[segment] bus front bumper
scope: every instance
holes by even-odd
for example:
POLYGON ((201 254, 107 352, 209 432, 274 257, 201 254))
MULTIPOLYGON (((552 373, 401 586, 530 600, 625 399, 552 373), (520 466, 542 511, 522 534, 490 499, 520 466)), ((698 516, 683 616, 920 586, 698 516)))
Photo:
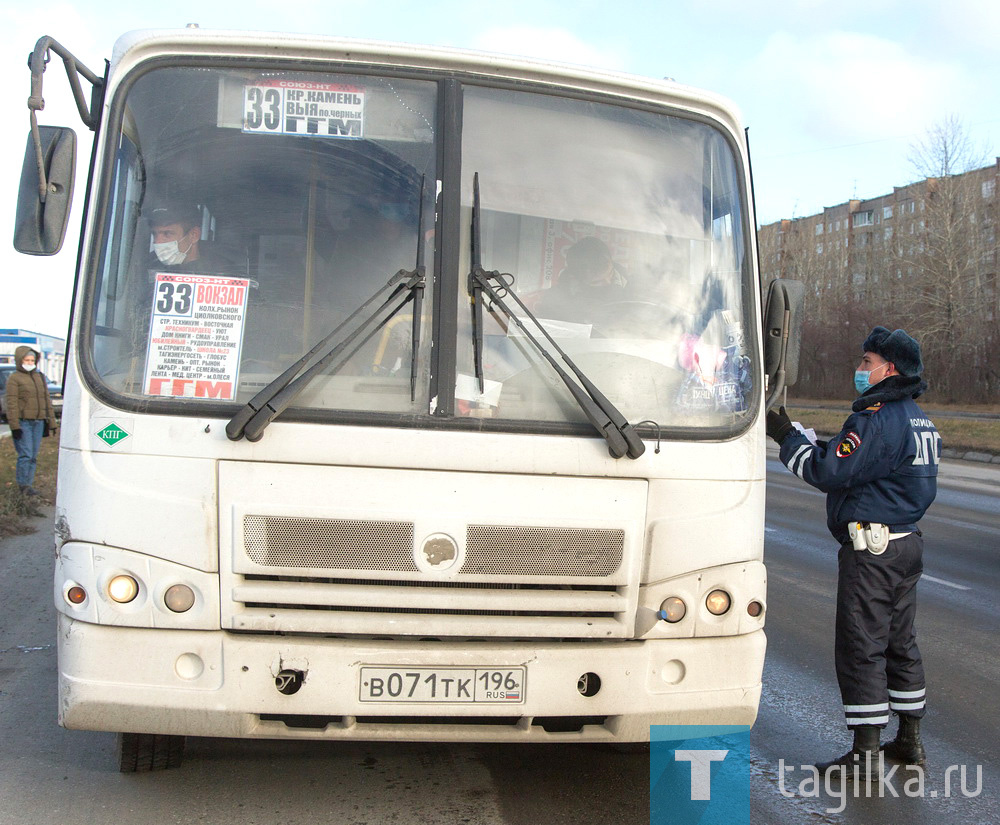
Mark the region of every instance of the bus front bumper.
POLYGON ((218 737, 427 741, 534 741, 631 742, 648 741, 650 724, 752 725, 758 711, 765 646, 763 630, 737 636, 674 640, 610 642, 478 642, 350 639, 239 634, 220 631, 188 631, 110 627, 81 622, 59 614, 59 722, 66 728, 218 737), (477 678, 487 689, 494 678, 500 691, 476 690, 477 678), (449 692, 441 688, 450 677, 449 692))

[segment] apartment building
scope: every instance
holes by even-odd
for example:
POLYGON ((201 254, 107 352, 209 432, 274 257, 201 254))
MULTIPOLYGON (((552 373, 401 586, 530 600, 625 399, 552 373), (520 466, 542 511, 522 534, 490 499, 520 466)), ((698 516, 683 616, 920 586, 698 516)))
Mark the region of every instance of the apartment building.
POLYGON ((871 199, 856 199, 823 209, 821 213, 764 225, 758 230, 761 270, 765 282, 777 277, 800 279, 806 286, 804 342, 820 359, 833 352, 841 359, 838 337, 853 340, 871 321, 904 326, 920 336, 932 362, 944 364, 949 356, 961 355, 995 375, 989 386, 1000 386, 1000 377, 995 366, 1000 340, 996 320, 1000 315, 997 238, 1000 221, 1000 160, 994 164, 950 177, 924 179, 871 199))

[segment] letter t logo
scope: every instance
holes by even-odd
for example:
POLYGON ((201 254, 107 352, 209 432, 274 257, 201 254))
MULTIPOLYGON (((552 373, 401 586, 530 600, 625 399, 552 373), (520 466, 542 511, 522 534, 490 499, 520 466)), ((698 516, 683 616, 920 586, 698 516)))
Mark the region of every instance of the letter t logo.
POLYGON ((691 800, 711 800, 711 763, 715 761, 723 761, 728 753, 728 750, 675 750, 675 761, 686 761, 691 763, 691 800))

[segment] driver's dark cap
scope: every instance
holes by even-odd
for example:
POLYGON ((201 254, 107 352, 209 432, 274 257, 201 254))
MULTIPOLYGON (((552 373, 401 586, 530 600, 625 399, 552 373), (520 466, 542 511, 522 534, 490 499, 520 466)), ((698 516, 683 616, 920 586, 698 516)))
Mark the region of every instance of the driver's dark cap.
POLYGON ((585 263, 595 262, 602 264, 612 260, 612 256, 608 247, 603 241, 595 236, 588 235, 580 239, 566 251, 566 261, 569 266, 578 266, 585 263))
POLYGON ((174 204, 156 205, 147 215, 148 222, 151 227, 166 226, 173 224, 179 224, 186 231, 195 226, 201 226, 202 220, 198 207, 174 204))

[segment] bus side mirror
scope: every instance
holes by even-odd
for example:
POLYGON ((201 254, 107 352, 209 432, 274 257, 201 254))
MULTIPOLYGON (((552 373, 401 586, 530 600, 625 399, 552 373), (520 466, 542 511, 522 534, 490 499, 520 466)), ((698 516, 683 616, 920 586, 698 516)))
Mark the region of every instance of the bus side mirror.
POLYGON ((63 127, 39 126, 40 152, 29 132, 21 174, 15 223, 14 246, 17 251, 32 255, 55 255, 62 246, 68 221, 74 185, 76 153, 76 136, 74 130, 63 127), (45 195, 43 201, 42 192, 43 182, 45 195))
POLYGON ((764 368, 770 390, 764 409, 769 409, 785 387, 794 384, 797 380, 801 338, 801 313, 804 295, 804 284, 798 280, 776 279, 769 286, 763 317, 764 368))

